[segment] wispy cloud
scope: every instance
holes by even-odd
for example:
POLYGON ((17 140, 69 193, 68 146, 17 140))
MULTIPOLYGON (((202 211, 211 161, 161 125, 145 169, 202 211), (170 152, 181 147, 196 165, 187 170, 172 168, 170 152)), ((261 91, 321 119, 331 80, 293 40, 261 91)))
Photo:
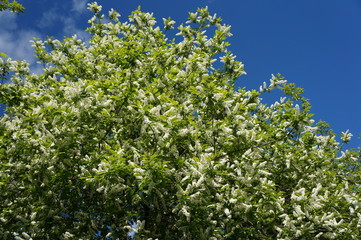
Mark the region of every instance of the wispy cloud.
POLYGON ((16 28, 17 26, 16 19, 17 15, 9 11, 5 11, 0 14, 0 20, 2 27, 1 25, 0 31, 8 30, 12 30, 16 28))
POLYGON ((77 26, 76 21, 74 18, 68 17, 62 17, 61 20, 63 24, 63 28, 62 30, 64 35, 68 36, 72 36, 76 34, 78 37, 84 41, 88 40, 90 36, 89 34, 82 29, 77 26))
POLYGON ((44 29, 42 28, 50 29, 54 32, 53 30, 56 29, 58 30, 55 37, 59 36, 63 37, 64 36, 72 36, 75 34, 80 38, 84 40, 89 39, 89 35, 84 31, 83 27, 79 27, 79 23, 83 13, 87 11, 87 0, 72 0, 71 7, 69 3, 65 4, 72 10, 70 11, 63 11, 62 8, 66 8, 66 6, 59 6, 57 5, 52 8, 46 12, 44 12, 41 18, 38 22, 38 27, 44 29))
POLYGON ((0 21, 1 25, 0 30, 0 52, 3 52, 13 59, 25 60, 29 62, 32 70, 36 72, 40 72, 40 67, 36 64, 37 60, 35 56, 34 50, 30 42, 34 37, 45 40, 46 36, 53 36, 56 38, 61 38, 66 35, 70 37, 76 34, 79 38, 85 41, 89 40, 89 34, 84 31, 84 26, 78 23, 86 20, 81 20, 82 16, 87 10, 87 0, 72 0, 71 2, 67 2, 60 6, 57 4, 50 8, 48 11, 44 12, 39 20, 35 20, 35 24, 31 27, 26 27, 18 23, 18 15, 15 14, 8 11, 3 11, 0 15, 0 21), (64 9, 71 9, 71 11, 64 11, 64 9))
POLYGON ((87 0, 72 0, 72 11, 79 13, 82 13, 86 11, 87 9, 87 0))
POLYGON ((31 41, 38 33, 34 31, 25 30, 21 30, 16 33, 2 32, 0 32, 0 41, 1 51, 6 53, 8 55, 15 59, 24 60, 26 60, 30 62, 35 62, 34 51, 30 43, 30 39, 31 41))
POLYGON ((43 13, 41 18, 38 22, 38 27, 43 29, 44 28, 48 28, 53 26, 59 19, 58 12, 59 12, 57 7, 55 7, 43 13))
POLYGON ((35 37, 41 37, 40 33, 34 30, 22 29, 17 23, 17 15, 13 13, 7 12, 3 12, 0 15, 0 22, 4 23, 0 29, 0 52, 4 52, 10 57, 14 59, 27 60, 31 65, 36 63, 36 59, 34 55, 34 50, 29 42, 35 37))

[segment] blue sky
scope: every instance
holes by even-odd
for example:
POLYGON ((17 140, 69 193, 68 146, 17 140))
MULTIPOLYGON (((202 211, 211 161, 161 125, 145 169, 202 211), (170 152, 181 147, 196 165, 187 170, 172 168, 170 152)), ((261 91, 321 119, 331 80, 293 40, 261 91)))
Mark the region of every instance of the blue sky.
MULTIPOLYGON (((160 0, 109 0, 97 2, 103 6, 104 13, 113 8, 122 15, 121 20, 126 21, 127 16, 140 5, 143 11, 152 12, 161 25, 162 19, 170 16, 179 24, 186 21, 188 12, 194 11, 199 7, 208 6, 211 13, 215 13, 223 18, 224 23, 231 25, 233 36, 229 40, 231 44, 229 48, 245 66, 247 76, 242 76, 238 82, 238 86, 257 89, 264 81, 268 82, 271 74, 281 73, 289 82, 293 82, 305 89, 305 96, 310 99, 315 120, 321 119, 330 123, 335 132, 339 134, 348 129, 355 135, 349 146, 356 147, 361 141, 357 138, 361 133, 361 73, 361 0, 292 0, 184 0, 180 1, 160 0)), ((33 37, 44 39, 48 36, 53 36, 60 39, 64 36, 71 36, 75 34, 86 39, 88 35, 83 31, 87 26, 87 20, 92 16, 85 5, 90 1, 82 0, 19 0, 25 7, 25 13, 18 15, 7 12, 0 12, 0 52, 4 52, 12 58, 28 60, 31 64, 35 64, 36 60, 29 42, 33 37)), ((41 66, 34 66, 34 72, 40 71, 41 66)))

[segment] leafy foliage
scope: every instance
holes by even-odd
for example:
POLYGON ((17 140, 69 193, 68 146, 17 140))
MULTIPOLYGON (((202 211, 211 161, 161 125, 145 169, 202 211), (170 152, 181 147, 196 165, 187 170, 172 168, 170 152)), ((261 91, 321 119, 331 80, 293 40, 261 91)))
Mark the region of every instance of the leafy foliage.
POLYGON ((11 2, 10 2, 7 0, 0 0, 0 11, 9 10, 15 13, 21 13, 25 10, 24 9, 23 5, 19 3, 15 0, 11 2))
MULTIPOLYGON (((35 40, 33 44, 39 61, 46 66, 40 75, 30 74, 27 62, 0 59, 3 76, 12 82, 0 85, 0 103, 7 105, 6 114, 0 119, 0 221, 0 239, 13 239, 161 239, 356 239, 361 235, 360 185, 360 153, 356 151, 340 152, 341 147, 326 123, 315 124, 310 113, 310 104, 302 95, 302 89, 284 80, 282 76, 272 76, 269 84, 264 83, 260 90, 233 89, 235 80, 245 72, 243 66, 227 48, 226 38, 230 36, 230 26, 224 25, 216 15, 210 15, 206 7, 190 14, 188 22, 178 26, 180 41, 167 39, 151 14, 137 10, 132 13, 128 22, 120 22, 116 10, 109 11, 110 22, 105 21, 98 3, 91 3, 88 8, 95 13, 88 30, 93 36, 86 44, 75 36, 61 41, 50 38, 45 41, 35 40), (260 95, 275 89, 283 89, 285 96, 270 106, 262 103, 260 95)), ((166 30, 173 29, 175 22, 169 18, 164 20, 166 30)), ((344 142, 349 141, 350 133, 346 132, 342 138, 344 142)))

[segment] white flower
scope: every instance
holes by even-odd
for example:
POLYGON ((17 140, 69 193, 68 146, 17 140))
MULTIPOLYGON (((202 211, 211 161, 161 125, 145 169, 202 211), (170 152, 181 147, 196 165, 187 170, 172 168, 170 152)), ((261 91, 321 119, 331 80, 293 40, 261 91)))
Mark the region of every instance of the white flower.
POLYGON ((253 205, 244 204, 246 203, 241 203, 242 207, 246 210, 246 213, 252 206, 253 205))
POLYGON ((65 232, 64 234, 64 238, 67 239, 72 238, 74 235, 68 232, 65 232))
POLYGON ((28 233, 22 232, 23 237, 25 237, 25 239, 31 239, 29 240, 33 239, 29 236, 31 235, 26 234, 28 233))
POLYGON ((100 12, 102 10, 102 6, 98 5, 98 3, 96 2, 91 2, 93 3, 89 3, 88 6, 89 6, 88 9, 93 12, 96 13, 100 12))
POLYGON ((118 21, 118 19, 120 16, 121 15, 112 8, 109 12, 109 18, 114 21, 118 21))
POLYGON ((223 129, 224 133, 228 134, 232 134, 233 130, 231 128, 225 127, 223 129))
POLYGON ((291 196, 292 201, 293 200, 300 201, 306 198, 305 195, 305 188, 302 188, 298 190, 293 192, 291 196))
POLYGON ((184 136, 188 134, 189 132, 189 130, 185 128, 179 130, 179 134, 180 136, 184 136))
POLYGON ((216 93, 215 92, 214 97, 215 100, 219 100, 223 97, 223 93, 216 93))
POLYGON ((164 29, 169 30, 169 29, 173 29, 174 28, 173 26, 175 23, 175 21, 170 19, 170 18, 165 19, 164 17, 163 19, 164 25, 164 29))
POLYGON ((182 211, 183 214, 187 219, 188 222, 190 219, 190 213, 187 211, 186 207, 183 207, 181 211, 182 211))
POLYGON ((342 132, 341 137, 342 142, 347 144, 351 139, 351 137, 354 135, 350 133, 348 129, 346 132, 342 132))
POLYGON ((322 188, 322 185, 319 183, 318 182, 316 189, 315 187, 312 191, 312 197, 316 197, 316 196, 321 188, 322 188))
POLYGON ((303 216, 304 214, 304 213, 301 209, 301 207, 302 206, 298 205, 294 207, 296 208, 293 210, 295 210, 294 214, 297 216, 303 216))
POLYGON ((300 108, 298 104, 296 104, 295 107, 295 113, 296 117, 298 117, 300 113, 300 108))

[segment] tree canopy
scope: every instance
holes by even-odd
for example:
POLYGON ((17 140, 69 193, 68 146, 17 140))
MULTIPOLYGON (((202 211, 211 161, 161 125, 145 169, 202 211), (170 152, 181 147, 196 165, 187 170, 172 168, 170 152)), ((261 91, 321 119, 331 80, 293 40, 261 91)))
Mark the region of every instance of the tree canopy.
MULTIPOLYGON (((94 14, 89 23, 90 41, 84 42, 74 36, 59 40, 51 38, 44 41, 36 39, 33 43, 37 57, 44 66, 42 74, 31 74, 28 62, 0 58, 1 77, 6 80, 0 87, 0 104, 6 105, 6 111, 0 120, 0 239, 285 239, 358 239, 361 233, 360 168, 360 154, 356 151, 341 151, 342 147, 325 122, 315 123, 310 112, 310 103, 302 94, 302 89, 287 81, 280 75, 274 76, 258 90, 235 89, 235 81, 244 73, 244 67, 227 48, 230 26, 223 24, 221 18, 210 14, 206 7, 189 14, 188 22, 179 25, 175 39, 167 39, 175 30, 165 32, 158 27, 152 14, 136 10, 129 17, 129 22, 118 21, 118 12, 111 10, 106 21, 98 3, 90 3, 89 8, 94 14), (285 95, 271 105, 262 102, 261 95, 279 89, 285 95)), ((165 31, 174 28, 175 20, 163 18, 165 31)), ((342 142, 347 143, 351 137, 350 132, 343 132, 342 142)))
POLYGON ((21 13, 25 10, 24 9, 23 5, 19 3, 15 0, 11 2, 10 2, 7 0, 0 0, 0 11, 9 10, 15 13, 21 13))

